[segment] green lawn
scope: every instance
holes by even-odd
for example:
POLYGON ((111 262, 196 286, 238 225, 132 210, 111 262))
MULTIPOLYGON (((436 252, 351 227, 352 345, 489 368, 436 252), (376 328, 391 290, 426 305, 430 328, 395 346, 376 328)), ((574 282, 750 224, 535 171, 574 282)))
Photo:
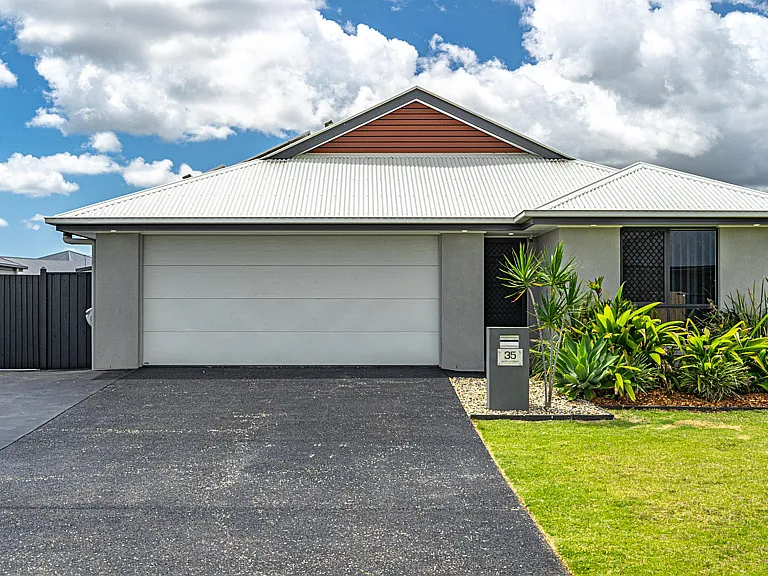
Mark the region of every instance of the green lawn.
POLYGON ((477 428, 507 477, 575 575, 695 575, 768 574, 768 412, 711 413, 627 411, 618 413, 614 422, 538 422, 476 421, 477 428))

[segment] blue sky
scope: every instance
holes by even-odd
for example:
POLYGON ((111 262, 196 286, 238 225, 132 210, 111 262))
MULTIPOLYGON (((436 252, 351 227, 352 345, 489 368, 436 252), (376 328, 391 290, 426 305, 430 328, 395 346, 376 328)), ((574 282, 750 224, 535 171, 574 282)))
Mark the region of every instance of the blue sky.
POLYGON ((244 159, 302 129, 317 129, 326 117, 339 118, 418 83, 526 133, 586 159, 616 165, 644 159, 760 188, 768 186, 764 157, 768 149, 768 67, 760 64, 768 55, 760 39, 768 33, 764 3, 653 2, 639 0, 559 3, 554 0, 528 1, 525 16, 516 2, 496 0, 464 2, 430 0, 276 1, 271 13, 260 2, 239 15, 243 2, 233 3, 231 10, 199 14, 203 23, 221 21, 221 30, 207 24, 202 48, 194 43, 201 26, 188 17, 197 0, 157 0, 157 19, 169 18, 168 28, 156 26, 152 14, 118 13, 104 0, 62 0, 61 13, 19 0, 0 0, 0 60, 16 82, 3 86, 0 69, 0 226, 0 255, 37 256, 66 248, 53 228, 31 218, 37 214, 51 215, 176 178, 183 163, 198 172, 244 159), (141 156, 145 163, 172 160, 174 169, 131 177, 124 169, 141 156), (114 132, 122 149, 98 150, 88 144, 96 132, 114 132), (74 159, 99 162, 102 168, 60 168, 74 159), (201 49, 200 67, 185 56, 201 49), (136 46, 137 30, 147 46, 136 46), (17 153, 31 159, 9 161, 17 153), (48 116, 29 125, 43 110, 48 116), (533 39, 522 45, 525 31, 533 39), (32 184, 23 178, 35 171, 32 184), (222 46, 214 54, 207 46, 222 46))

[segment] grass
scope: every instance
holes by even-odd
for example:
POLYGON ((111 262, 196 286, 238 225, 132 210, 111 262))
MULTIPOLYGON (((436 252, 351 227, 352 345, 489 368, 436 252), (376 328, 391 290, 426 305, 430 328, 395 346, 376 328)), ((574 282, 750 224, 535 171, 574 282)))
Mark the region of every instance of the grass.
POLYGON ((589 422, 543 422, 477 421, 475 425, 502 469, 572 572, 576 575, 754 575, 768 575, 768 413, 758 412, 703 413, 648 411, 621 411, 615 421, 589 422))

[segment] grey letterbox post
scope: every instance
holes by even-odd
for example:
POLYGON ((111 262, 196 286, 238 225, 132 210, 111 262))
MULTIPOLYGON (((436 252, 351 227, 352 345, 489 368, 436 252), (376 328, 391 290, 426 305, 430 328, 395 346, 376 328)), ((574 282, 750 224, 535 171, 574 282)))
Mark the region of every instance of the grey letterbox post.
POLYGON ((494 410, 529 410, 529 329, 525 327, 487 327, 486 332, 486 368, 488 408, 494 410))

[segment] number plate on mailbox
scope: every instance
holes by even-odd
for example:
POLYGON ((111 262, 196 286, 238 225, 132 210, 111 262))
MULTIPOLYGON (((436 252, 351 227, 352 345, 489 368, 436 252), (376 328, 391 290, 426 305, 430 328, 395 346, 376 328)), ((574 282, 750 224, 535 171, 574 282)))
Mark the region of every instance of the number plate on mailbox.
POLYGON ((497 362, 498 366, 523 366, 523 350, 518 348, 500 348, 498 351, 497 362))

